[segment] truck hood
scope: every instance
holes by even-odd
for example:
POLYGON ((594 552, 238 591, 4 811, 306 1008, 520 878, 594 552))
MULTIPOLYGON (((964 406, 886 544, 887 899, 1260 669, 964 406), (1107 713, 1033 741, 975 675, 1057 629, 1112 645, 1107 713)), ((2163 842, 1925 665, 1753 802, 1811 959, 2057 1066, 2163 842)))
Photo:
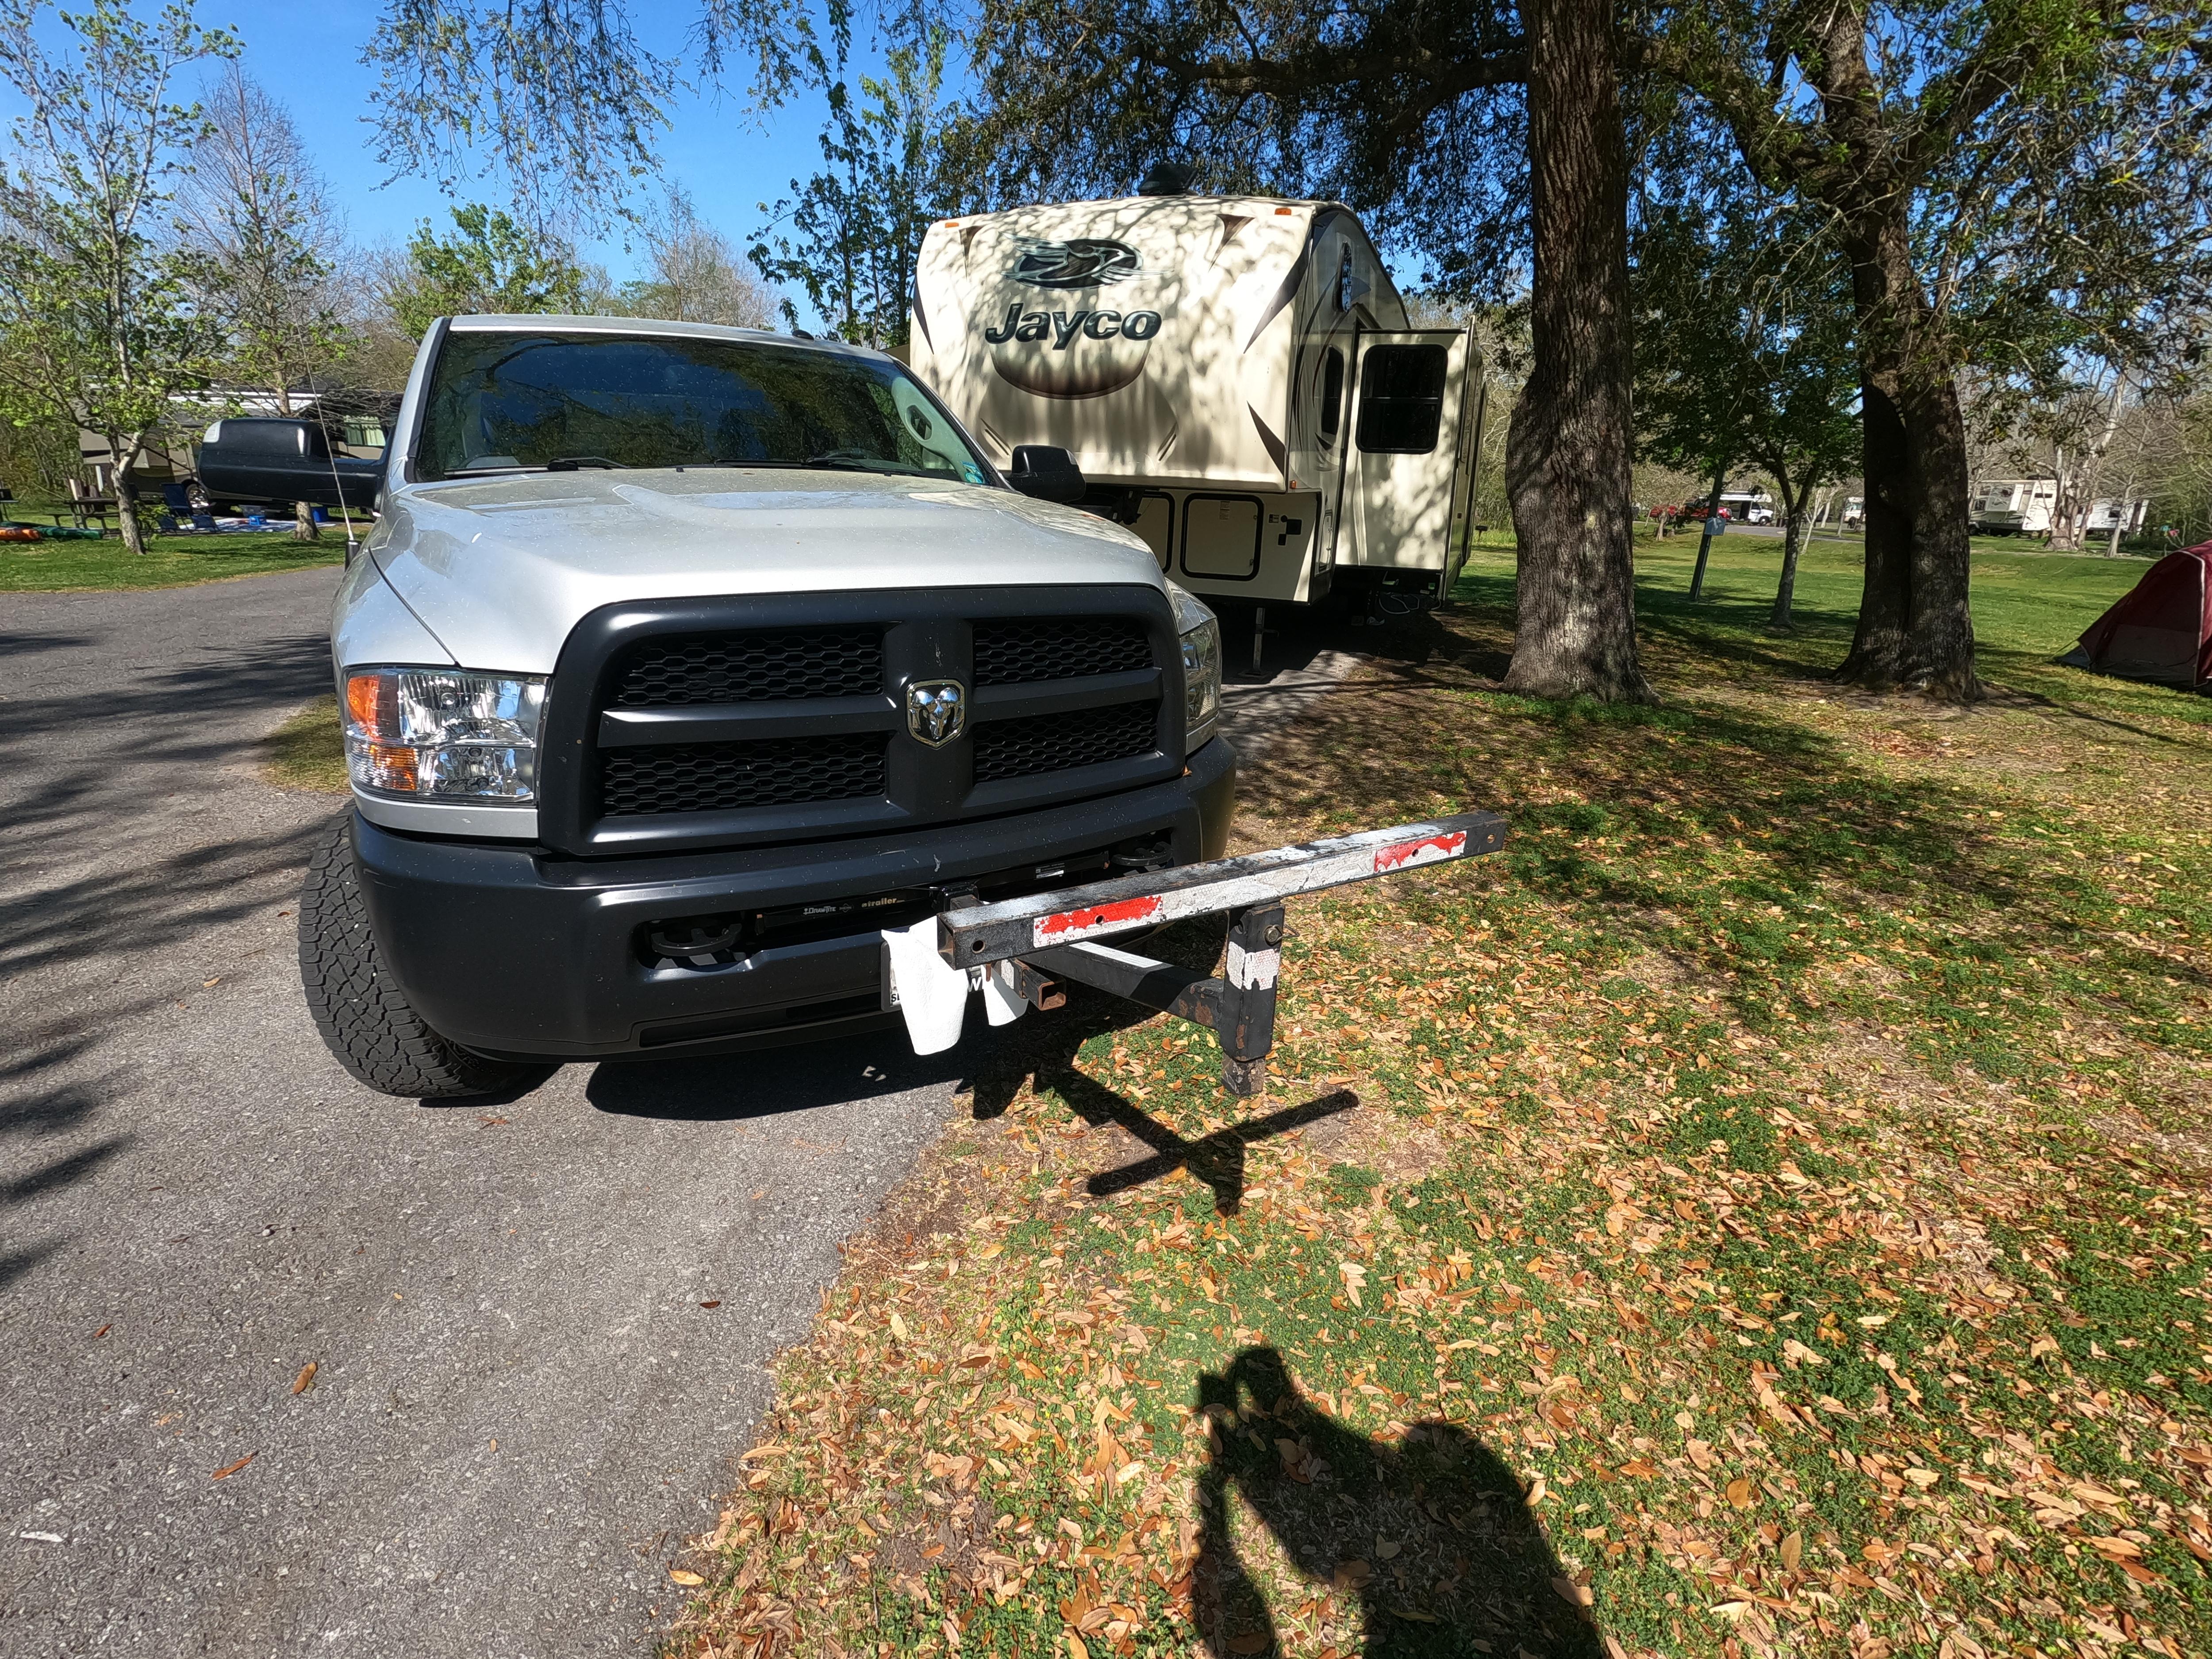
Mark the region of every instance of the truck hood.
POLYGON ((1163 583, 1154 555, 1134 534, 1091 514, 1000 489, 879 475, 784 470, 583 471, 400 486, 392 490, 368 548, 392 587, 462 666, 520 673, 550 673, 570 630, 583 616, 607 604, 638 599, 925 587, 1127 583, 1158 589, 1163 583))

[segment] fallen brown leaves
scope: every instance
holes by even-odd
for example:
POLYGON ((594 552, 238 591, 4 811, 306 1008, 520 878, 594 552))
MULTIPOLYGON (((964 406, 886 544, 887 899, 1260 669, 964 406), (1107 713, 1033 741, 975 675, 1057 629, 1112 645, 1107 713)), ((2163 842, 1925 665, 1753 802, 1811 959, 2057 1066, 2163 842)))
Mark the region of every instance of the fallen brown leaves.
MULTIPOLYGON (((1516 808, 1517 862, 1303 903, 1294 914, 1273 1097, 1247 1109, 1212 1086, 1210 1041, 1164 1024, 1065 1025, 1060 1048, 994 1085, 847 1260, 810 1340, 779 1362, 779 1404, 717 1528, 696 1542, 717 1562, 676 1643, 720 1654, 1231 1651, 1346 1655, 1401 1619, 1471 1652, 1553 1651, 1547 1619, 1598 1620, 1610 1654, 1990 1654, 2212 1651, 2203 1565, 2212 1559, 2212 1326, 2203 1322, 2212 1205, 2185 1169, 2100 1135, 2074 1104, 2095 1100, 2162 1122, 2177 1073, 2206 1073, 2195 870, 2097 861, 2103 836, 2173 834, 2181 799, 2129 816, 2106 779, 2063 783, 2040 714, 2005 712, 1976 728, 1971 790, 1948 736, 1875 742, 1894 714, 1737 682, 1709 694, 1692 725, 1583 726, 1457 690, 1472 678, 1434 660, 1419 675, 1382 669, 1284 740, 1248 801, 1246 834, 1272 842, 1326 828, 1353 769, 1378 817, 1486 804, 1516 808), (1360 1103, 1279 1133, 1246 1134, 1267 1110, 1339 1091, 1360 1103), (1164 1144, 1183 1148, 1153 1181, 1097 1185, 1164 1144), (2112 888, 2075 878, 2081 866, 2124 872, 2112 888)), ((2203 796, 2203 758, 2166 746, 2152 760, 2203 796)), ((1479 653, 1482 620, 1449 636, 1479 653)))

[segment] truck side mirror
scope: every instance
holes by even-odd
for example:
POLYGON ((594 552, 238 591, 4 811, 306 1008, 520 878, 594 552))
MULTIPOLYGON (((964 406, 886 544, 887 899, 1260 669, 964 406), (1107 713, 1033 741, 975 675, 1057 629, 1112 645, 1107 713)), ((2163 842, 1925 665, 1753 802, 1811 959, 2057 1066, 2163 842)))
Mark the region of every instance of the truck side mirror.
POLYGON ((1014 447, 1012 464, 1006 475, 1010 484, 1017 490, 1033 498, 1073 506, 1082 501, 1088 486, 1066 449, 1044 445, 1020 445, 1014 447))

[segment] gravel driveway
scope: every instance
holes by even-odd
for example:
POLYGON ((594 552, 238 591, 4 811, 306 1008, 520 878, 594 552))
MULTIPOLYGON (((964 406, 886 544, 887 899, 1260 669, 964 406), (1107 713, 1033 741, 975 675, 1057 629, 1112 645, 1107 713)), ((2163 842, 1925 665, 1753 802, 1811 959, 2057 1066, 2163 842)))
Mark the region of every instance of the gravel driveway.
MULTIPOLYGON (((764 1361, 807 1328, 838 1253, 955 1110, 961 1054, 917 1061, 897 1036, 731 1060, 568 1067, 522 1098, 440 1107, 390 1100, 353 1085, 315 1037, 296 982, 294 912, 300 875, 335 805, 258 780, 255 741, 328 682, 324 620, 337 575, 327 569, 149 593, 0 596, 0 1389, 8 1403, 0 1437, 0 1654, 574 1656, 650 1650, 655 1615, 676 1605, 665 1568, 685 1535, 703 1529, 769 1394, 764 1361)), ((1234 694, 1255 731, 1280 724, 1350 664, 1291 642, 1279 684, 1234 694)))

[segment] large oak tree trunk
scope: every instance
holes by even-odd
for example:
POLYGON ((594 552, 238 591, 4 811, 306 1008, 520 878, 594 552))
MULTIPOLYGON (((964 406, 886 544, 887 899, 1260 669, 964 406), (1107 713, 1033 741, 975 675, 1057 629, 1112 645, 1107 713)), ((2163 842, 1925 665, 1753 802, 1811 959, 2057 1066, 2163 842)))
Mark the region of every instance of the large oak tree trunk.
POLYGON ((1518 544, 1516 636, 1505 688, 1551 699, 1587 696, 1609 701, 1654 701, 1638 665, 1635 630, 1631 506, 1631 355, 1626 246, 1627 169, 1610 6, 1602 0, 1525 0, 1522 14, 1531 54, 1528 94, 1534 242, 1531 372, 1515 407, 1506 455, 1507 483, 1518 544))
POLYGON ((1913 690, 1949 701, 1969 702, 1980 696, 1969 601, 1968 459, 1966 427, 1953 376, 1918 337, 1925 310, 1903 224, 1884 222, 1868 234, 1850 238, 1862 371, 1865 507, 1865 584, 1854 643, 1837 677, 1875 690, 1913 690))

